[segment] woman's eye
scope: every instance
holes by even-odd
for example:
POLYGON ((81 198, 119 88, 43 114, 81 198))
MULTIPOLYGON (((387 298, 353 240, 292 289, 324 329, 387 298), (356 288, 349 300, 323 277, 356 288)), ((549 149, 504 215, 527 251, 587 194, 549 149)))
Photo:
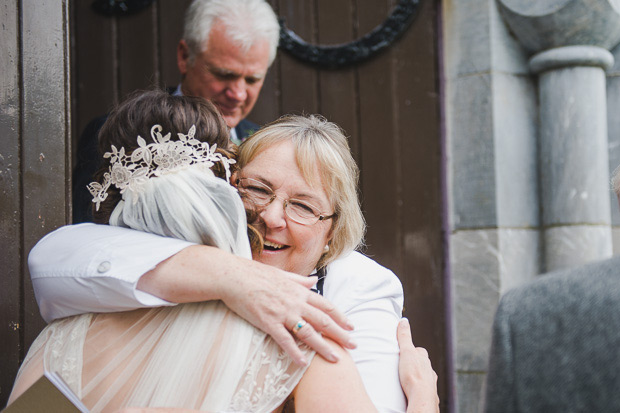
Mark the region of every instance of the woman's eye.
POLYGON ((247 191, 258 194, 263 195, 270 195, 270 191, 267 189, 262 187, 256 186, 247 186, 246 189, 247 191))
POLYGON ((315 209, 311 206, 305 203, 298 201, 290 201, 291 205, 295 208, 300 212, 307 214, 316 215, 315 209))

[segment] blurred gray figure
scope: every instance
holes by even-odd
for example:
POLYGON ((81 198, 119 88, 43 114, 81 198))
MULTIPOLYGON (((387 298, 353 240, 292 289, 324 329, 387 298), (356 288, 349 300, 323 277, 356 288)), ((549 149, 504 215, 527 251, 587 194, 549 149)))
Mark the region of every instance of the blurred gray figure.
MULTIPOLYGON (((542 276, 539 280, 508 292, 502 297, 495 317, 487 383, 485 413, 538 412, 620 412, 620 257, 602 261, 576 268, 558 271, 542 276)), ((620 193, 620 177, 617 169, 612 182, 616 195, 620 193)))

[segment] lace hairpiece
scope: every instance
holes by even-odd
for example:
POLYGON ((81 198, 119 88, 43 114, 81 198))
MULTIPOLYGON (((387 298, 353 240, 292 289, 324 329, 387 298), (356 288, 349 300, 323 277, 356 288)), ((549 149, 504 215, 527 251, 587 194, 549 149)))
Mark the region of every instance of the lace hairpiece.
POLYGON ((92 182, 87 187, 93 197, 92 202, 96 204, 96 211, 108 195, 107 191, 111 184, 118 188, 122 194, 127 190, 142 192, 144 183, 151 178, 185 169, 190 165, 199 164, 209 169, 217 162, 221 162, 226 170, 226 179, 229 183, 231 174, 229 165, 237 162, 215 152, 217 144, 211 146, 194 138, 196 129, 194 124, 186 134, 178 133, 179 141, 170 141, 171 132, 163 136, 161 132, 163 128, 159 125, 154 125, 151 129, 151 133, 154 143, 148 144, 141 136, 137 137, 138 148, 134 150, 130 156, 126 156, 124 146, 119 150, 113 145, 111 146, 112 152, 106 152, 103 156, 110 159, 109 172, 104 173, 104 183, 92 182))

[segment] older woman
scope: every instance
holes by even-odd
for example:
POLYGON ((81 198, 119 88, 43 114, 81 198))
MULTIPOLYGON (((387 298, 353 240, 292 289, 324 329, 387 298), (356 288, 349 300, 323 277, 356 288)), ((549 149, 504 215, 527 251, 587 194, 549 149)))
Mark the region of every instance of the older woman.
POLYGON ((316 330, 351 348, 356 346, 336 323, 343 324, 342 311, 356 328, 351 334, 358 347, 350 352, 373 402, 380 411, 404 411, 407 405, 399 382, 396 328, 402 309, 402 287, 393 273, 353 250, 360 243, 363 227, 356 191, 357 171, 344 136, 338 127, 319 117, 286 117, 266 127, 240 148, 240 170, 235 179, 248 207, 255 208, 260 228, 265 238, 265 249, 254 258, 272 267, 234 257, 224 251, 175 240, 154 238, 145 234, 91 225, 63 228, 40 242, 30 255, 30 266, 36 293, 44 318, 50 319, 86 311, 109 311, 217 299, 221 299, 238 314, 266 332, 302 365, 308 363, 295 343, 295 335, 333 362, 339 358, 333 347, 326 343, 316 330), (333 305, 303 287, 305 281, 291 274, 311 275, 316 268, 318 277, 317 287, 333 305), (150 255, 146 262, 137 263, 132 257, 150 255), (72 250, 70 261, 59 251, 72 250), (176 277, 180 269, 185 278, 176 277))

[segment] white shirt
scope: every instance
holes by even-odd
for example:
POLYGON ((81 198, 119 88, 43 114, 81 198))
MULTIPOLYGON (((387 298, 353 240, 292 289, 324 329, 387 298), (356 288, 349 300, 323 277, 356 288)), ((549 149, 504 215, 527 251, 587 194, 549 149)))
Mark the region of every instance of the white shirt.
MULTIPOLYGON (((117 227, 87 223, 63 227, 49 234, 37 243, 30 253, 28 262, 36 298, 43 318, 48 322, 55 319, 86 312, 108 312, 175 304, 136 289, 139 278, 158 264, 193 243, 117 227)), ((356 328, 350 336, 359 346, 350 353, 359 371, 369 396, 380 412, 405 412, 406 400, 400 385, 398 373, 399 348, 396 337, 396 329, 402 313, 403 299, 402 285, 394 273, 359 253, 353 252, 328 265, 324 288, 324 296, 346 315, 356 328)))

